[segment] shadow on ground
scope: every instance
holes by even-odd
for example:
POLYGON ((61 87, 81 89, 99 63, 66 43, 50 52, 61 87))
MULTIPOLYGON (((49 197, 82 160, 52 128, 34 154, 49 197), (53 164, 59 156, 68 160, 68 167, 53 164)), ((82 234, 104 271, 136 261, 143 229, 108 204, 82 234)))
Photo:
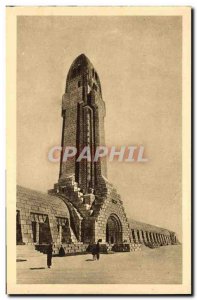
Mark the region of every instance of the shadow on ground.
POLYGON ((28 261, 26 259, 16 259, 16 262, 21 262, 28 261))
POLYGON ((30 268, 30 270, 36 270, 45 269, 45 267, 40 267, 36 268, 30 268))

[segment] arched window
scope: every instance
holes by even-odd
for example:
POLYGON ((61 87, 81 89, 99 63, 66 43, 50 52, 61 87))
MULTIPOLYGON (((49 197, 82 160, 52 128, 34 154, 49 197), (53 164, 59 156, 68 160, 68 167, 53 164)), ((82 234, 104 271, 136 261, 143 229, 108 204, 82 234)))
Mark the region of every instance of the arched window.
POLYGON ((98 76, 96 72, 95 73, 95 79, 98 80, 98 76))
POLYGON ((82 86, 81 85, 81 81, 78 81, 78 87, 82 86))
POLYGON ((94 69, 92 69, 92 75, 94 78, 95 71, 94 73, 94 69))

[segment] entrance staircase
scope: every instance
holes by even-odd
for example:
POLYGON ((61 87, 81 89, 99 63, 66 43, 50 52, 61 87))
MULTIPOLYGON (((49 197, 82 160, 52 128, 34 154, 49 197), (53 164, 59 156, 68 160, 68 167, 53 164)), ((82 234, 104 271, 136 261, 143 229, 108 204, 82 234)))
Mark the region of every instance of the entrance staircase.
POLYGON ((80 213, 80 214, 83 218, 88 217, 92 215, 93 211, 91 208, 93 200, 94 200, 94 195, 92 194, 88 196, 92 199, 89 204, 87 200, 86 202, 86 197, 89 195, 84 195, 81 190, 77 182, 76 183, 73 176, 72 176, 68 178, 67 177, 65 181, 61 183, 60 187, 58 183, 54 185, 54 189, 50 190, 49 191, 50 194, 54 194, 54 193, 61 197, 62 196, 68 198, 69 200, 72 204, 80 213))

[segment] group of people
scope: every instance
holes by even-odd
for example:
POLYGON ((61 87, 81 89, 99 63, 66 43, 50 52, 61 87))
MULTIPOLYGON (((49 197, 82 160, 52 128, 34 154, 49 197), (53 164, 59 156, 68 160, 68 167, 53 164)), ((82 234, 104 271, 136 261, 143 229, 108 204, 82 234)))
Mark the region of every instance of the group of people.
MULTIPOLYGON (((100 258, 100 242, 98 239, 98 241, 94 246, 93 244, 92 250, 93 260, 99 260, 100 258)), ((46 251, 47 257, 47 264, 48 268, 51 268, 52 262, 53 249, 53 245, 54 244, 50 243, 47 248, 47 253, 46 251)), ((64 256, 63 254, 63 250, 64 251, 62 246, 61 245, 60 252, 60 256, 64 256)))

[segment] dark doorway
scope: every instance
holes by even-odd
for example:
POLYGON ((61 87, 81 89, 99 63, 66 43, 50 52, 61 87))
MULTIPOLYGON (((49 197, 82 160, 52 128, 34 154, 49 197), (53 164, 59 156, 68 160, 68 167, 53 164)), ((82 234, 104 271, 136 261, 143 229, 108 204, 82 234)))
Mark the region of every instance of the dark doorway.
POLYGON ((52 238, 50 229, 48 217, 47 217, 45 222, 39 224, 39 244, 47 244, 52 242, 52 238))
POLYGON ((140 243, 141 241, 139 230, 137 230, 137 234, 138 240, 140 243))
POLYGON ((43 214, 31 213, 32 228, 33 238, 33 242, 37 244, 47 244, 51 242, 52 242, 51 230, 50 229, 48 216, 43 214))
POLYGON ((136 239, 135 234, 133 229, 131 230, 132 236, 134 243, 136 243, 136 239))
POLYGON ((20 212, 18 209, 16 212, 16 244, 19 245, 23 244, 22 237, 21 225, 20 216, 20 212))
POLYGON ((62 226, 62 241, 60 242, 65 243, 70 243, 71 239, 70 228, 68 224, 64 225, 66 226, 62 226))
POLYGON ((37 230, 36 227, 36 222, 32 222, 32 228, 33 238, 33 242, 36 243, 37 230))
POLYGON ((121 223, 119 219, 116 215, 113 214, 112 216, 111 214, 107 221, 106 228, 106 242, 108 242, 110 244, 115 244, 122 243, 122 228, 121 223))

